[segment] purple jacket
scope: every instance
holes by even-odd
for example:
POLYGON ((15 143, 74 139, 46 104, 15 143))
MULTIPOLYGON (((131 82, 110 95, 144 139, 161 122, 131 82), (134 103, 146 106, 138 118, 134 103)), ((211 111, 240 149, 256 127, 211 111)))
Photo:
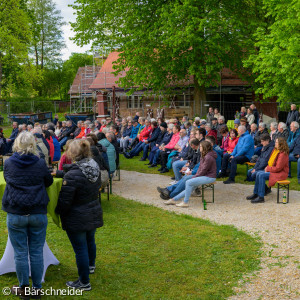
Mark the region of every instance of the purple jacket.
POLYGON ((216 178, 216 171, 217 169, 216 165, 217 153, 214 151, 210 151, 204 156, 206 157, 201 157, 200 161, 200 165, 195 176, 193 176, 193 178, 197 177, 204 176, 212 178, 216 178))

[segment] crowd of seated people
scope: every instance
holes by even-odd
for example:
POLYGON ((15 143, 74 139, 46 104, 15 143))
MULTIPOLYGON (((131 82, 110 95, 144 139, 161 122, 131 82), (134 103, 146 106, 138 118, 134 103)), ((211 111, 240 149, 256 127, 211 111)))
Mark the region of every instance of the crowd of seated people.
MULTIPOLYGON (((268 128, 266 124, 262 122, 254 103, 246 110, 243 106, 240 112, 235 113, 234 128, 228 129, 224 116, 220 115, 219 111, 210 107, 206 120, 197 117, 190 121, 188 117, 183 117, 180 123, 178 119, 158 120, 153 119, 145 120, 140 117, 135 119, 140 123, 140 130, 136 137, 138 141, 122 149, 125 157, 129 159, 138 156, 142 151, 141 161, 147 161, 148 168, 156 168, 161 173, 168 173, 172 168, 174 175, 169 187, 157 187, 162 199, 168 201, 168 204, 176 204, 180 207, 187 207, 193 184, 186 182, 205 173, 197 172, 201 163, 202 155, 201 150, 203 141, 208 142, 212 148, 210 156, 215 158, 216 168, 215 176, 209 178, 225 178, 223 184, 234 184, 238 165, 250 162, 255 164, 253 168, 249 170, 245 181, 257 181, 263 178, 274 178, 273 172, 279 172, 278 168, 282 167, 281 153, 286 153, 286 146, 289 150, 288 157, 290 167, 283 170, 281 178, 291 177, 291 162, 297 162, 298 166, 297 176, 300 184, 300 137, 299 123, 291 118, 285 123, 272 122, 268 128), (275 146, 275 141, 279 141, 279 147, 275 146), (175 202, 183 198, 183 202, 175 202)), ((264 201, 264 195, 270 193, 271 187, 275 182, 271 180, 270 186, 264 185, 264 194, 255 190, 256 197, 250 199, 252 203, 259 203, 264 201)), ((126 131, 133 119, 129 117, 119 121, 119 131, 126 131)), ((212 171, 205 168, 206 172, 212 171)))

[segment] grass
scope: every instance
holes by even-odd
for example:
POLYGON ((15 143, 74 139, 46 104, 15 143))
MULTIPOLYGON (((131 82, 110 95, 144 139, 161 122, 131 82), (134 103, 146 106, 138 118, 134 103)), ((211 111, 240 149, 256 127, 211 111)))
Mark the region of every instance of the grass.
MULTIPOLYGON (((184 215, 177 215, 152 206, 142 204, 113 195, 108 203, 104 195, 103 205, 105 226, 96 232, 97 255, 95 274, 91 276, 92 291, 84 293, 81 299, 215 299, 225 299, 234 293, 232 288, 236 286, 243 275, 251 273, 259 268, 261 243, 259 239, 251 236, 231 226, 220 226, 207 221, 184 215)), ((74 254, 65 232, 59 228, 50 219, 47 231, 47 242, 50 248, 61 263, 57 266, 50 266, 47 271, 43 288, 64 289, 66 281, 76 279, 77 273, 74 254)), ((6 212, 0 211, 0 255, 4 253, 7 237, 7 232, 5 220, 6 212)), ((3 288, 17 283, 16 273, 11 273, 0 276, 0 286, 3 288)), ((74 299, 74 297, 60 297, 56 296, 55 299, 74 299)), ((12 295, 5 299, 15 299, 12 295)))
MULTIPOLYGON (((120 168, 124 170, 130 171, 134 171, 143 173, 156 174, 161 174, 156 170, 160 167, 154 168, 148 168, 147 164, 146 166, 145 164, 149 162, 147 161, 139 161, 140 157, 140 156, 132 158, 133 159, 126 159, 122 154, 120 157, 120 168)), ((244 181, 246 177, 246 166, 244 165, 238 165, 237 170, 237 175, 235 178, 235 182, 243 184, 252 185, 254 186, 254 182, 246 182, 244 181)), ((298 184, 297 173, 297 164, 296 162, 292 162, 292 178, 288 178, 289 181, 290 179, 290 189, 300 191, 300 185, 298 184)), ((167 173, 163 173, 162 175, 173 177, 174 175, 173 170, 171 170, 167 173)), ((224 181, 224 179, 217 179, 217 181, 224 181)))

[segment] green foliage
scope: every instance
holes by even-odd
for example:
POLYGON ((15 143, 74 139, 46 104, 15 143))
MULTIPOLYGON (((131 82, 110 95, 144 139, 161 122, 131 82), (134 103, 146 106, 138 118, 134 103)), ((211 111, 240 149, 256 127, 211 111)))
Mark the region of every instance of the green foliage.
POLYGON ((85 0, 76 0, 72 6, 77 12, 77 21, 71 25, 76 32, 75 39, 78 45, 83 45, 92 41, 95 46, 109 46, 117 49, 121 52, 115 68, 117 73, 126 69, 126 77, 121 79, 122 86, 130 88, 135 87, 157 91, 166 91, 170 84, 176 86, 188 79, 197 86, 204 87, 215 85, 219 82, 221 68, 228 67, 245 78, 245 74, 241 74, 242 59, 247 57, 248 49, 253 46, 252 35, 259 22, 259 1, 249 0, 219 1, 205 0, 207 1, 184 0, 166 1, 162 0, 150 1, 85 0))
POLYGON ((289 1, 289 0, 278 1, 274 0, 263 0, 264 4, 265 22, 257 28, 255 35, 256 41, 256 48, 250 57, 246 62, 246 66, 250 66, 257 75, 256 81, 257 87, 256 92, 263 94, 264 98, 277 96, 279 101, 289 103, 300 100, 300 59, 299 55, 300 51, 300 2, 296 0, 289 1))
MULTIPOLYGON (((95 238, 97 247, 96 268, 95 274, 90 275, 92 290, 83 294, 82 299, 225 299, 234 294, 233 288, 243 276, 258 269, 259 263, 261 242, 245 233, 238 230, 232 226, 220 226, 207 221, 184 215, 178 215, 154 207, 141 204, 113 195, 108 202, 104 193, 102 203, 104 214, 104 227, 97 229, 95 238)), ((50 266, 47 271, 43 288, 66 289, 65 281, 74 280, 78 277, 74 252, 65 232, 50 220, 47 231, 47 243, 61 264, 57 266, 50 266)), ((6 213, 0 211, 0 255, 2 255, 7 241, 6 213)), ((10 286, 17 283, 17 278, 15 272, 0 276, 1 287, 10 286)), ((54 299, 74 299, 74 296, 55 296, 54 299)), ((12 299, 16 296, 11 295, 5 299, 12 299)), ((52 299, 53 296, 45 296, 45 299, 52 299)))

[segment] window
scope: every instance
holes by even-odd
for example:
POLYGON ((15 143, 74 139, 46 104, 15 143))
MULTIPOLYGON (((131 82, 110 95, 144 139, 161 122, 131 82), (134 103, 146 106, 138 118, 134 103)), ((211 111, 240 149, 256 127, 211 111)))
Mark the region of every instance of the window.
POLYGON ((192 100, 192 95, 188 94, 183 93, 185 94, 180 94, 175 96, 174 99, 174 103, 176 107, 190 107, 192 100))
POLYGON ((137 96, 133 95, 131 96, 127 96, 127 108, 137 109, 139 108, 143 108, 142 100, 142 96, 137 96))

